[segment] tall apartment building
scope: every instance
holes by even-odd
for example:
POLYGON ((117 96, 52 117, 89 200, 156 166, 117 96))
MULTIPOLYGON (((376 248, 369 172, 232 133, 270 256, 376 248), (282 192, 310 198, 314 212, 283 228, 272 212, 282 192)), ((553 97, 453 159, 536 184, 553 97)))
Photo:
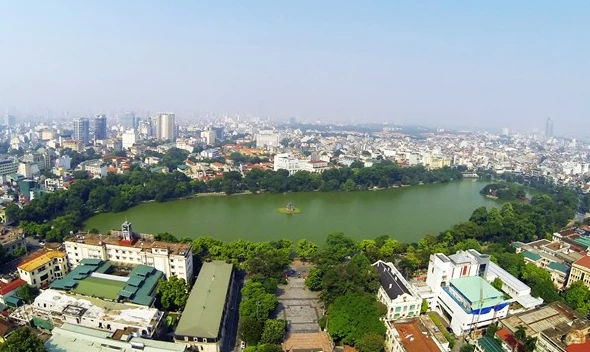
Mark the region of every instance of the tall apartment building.
POLYGON ((155 117, 156 131, 156 138, 160 140, 174 140, 175 136, 175 114, 171 113, 160 113, 155 117))
POLYGON ((86 146, 89 142, 89 122, 88 118, 79 118, 74 120, 74 130, 73 139, 82 142, 86 146))
POLYGON ((88 258, 106 260, 116 263, 127 265, 137 265, 141 264, 153 267, 162 272, 166 277, 175 276, 183 279, 188 283, 192 282, 194 276, 193 269, 193 260, 192 249, 190 244, 155 241, 150 236, 134 233, 130 222, 126 221, 122 224, 121 231, 111 231, 111 235, 85 234, 79 234, 64 243, 65 249, 68 256, 68 263, 71 268, 76 267, 82 259, 88 258))
POLYGON ((107 117, 104 115, 96 115, 94 118, 94 140, 103 140, 107 139, 107 117))
POLYGON ((138 137, 137 133, 135 129, 130 129, 123 132, 122 137, 122 148, 125 149, 131 148, 137 142, 138 138, 138 137))

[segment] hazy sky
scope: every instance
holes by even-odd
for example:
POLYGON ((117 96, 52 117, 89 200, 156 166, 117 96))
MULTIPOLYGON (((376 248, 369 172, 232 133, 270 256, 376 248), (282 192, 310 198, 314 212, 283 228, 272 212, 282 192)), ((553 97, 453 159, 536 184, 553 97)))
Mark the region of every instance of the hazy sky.
POLYGON ((298 116, 329 120, 388 121, 405 123, 522 128, 543 128, 547 115, 554 119, 556 133, 576 131, 590 122, 590 2, 554 1, 303 1, 9 1, 0 1, 0 108, 88 111, 119 109, 164 110, 186 115, 192 112, 232 112, 262 114, 279 117, 298 116))

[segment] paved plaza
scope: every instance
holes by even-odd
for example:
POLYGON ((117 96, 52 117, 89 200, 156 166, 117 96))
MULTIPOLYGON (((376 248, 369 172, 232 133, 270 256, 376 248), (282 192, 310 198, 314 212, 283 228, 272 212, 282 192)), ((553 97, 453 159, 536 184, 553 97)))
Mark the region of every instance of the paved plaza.
POLYGON ((288 324, 288 330, 290 333, 303 332, 319 332, 320 328, 318 324, 318 319, 322 316, 323 310, 323 305, 319 299, 318 294, 310 291, 304 285, 305 278, 291 277, 288 280, 288 284, 279 286, 279 293, 278 297, 279 303, 279 309, 277 314, 277 318, 286 320, 288 324))

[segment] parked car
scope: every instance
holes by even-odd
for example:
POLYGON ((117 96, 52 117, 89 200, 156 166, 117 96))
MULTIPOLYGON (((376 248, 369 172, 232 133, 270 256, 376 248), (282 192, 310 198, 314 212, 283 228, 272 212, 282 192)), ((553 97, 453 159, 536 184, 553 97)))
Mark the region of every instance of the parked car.
POLYGON ((241 349, 245 349, 246 347, 246 343, 243 341, 241 341, 240 345, 241 349))

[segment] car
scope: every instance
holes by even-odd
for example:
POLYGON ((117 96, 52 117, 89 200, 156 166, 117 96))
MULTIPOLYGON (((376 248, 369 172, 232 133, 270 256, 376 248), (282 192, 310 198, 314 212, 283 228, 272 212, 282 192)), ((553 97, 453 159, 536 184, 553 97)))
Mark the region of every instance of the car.
POLYGON ((246 343, 243 341, 241 341, 240 345, 241 349, 245 349, 246 347, 246 343))

